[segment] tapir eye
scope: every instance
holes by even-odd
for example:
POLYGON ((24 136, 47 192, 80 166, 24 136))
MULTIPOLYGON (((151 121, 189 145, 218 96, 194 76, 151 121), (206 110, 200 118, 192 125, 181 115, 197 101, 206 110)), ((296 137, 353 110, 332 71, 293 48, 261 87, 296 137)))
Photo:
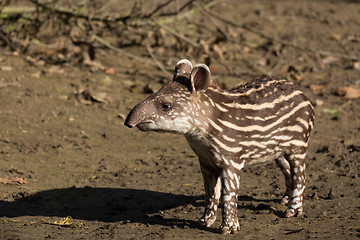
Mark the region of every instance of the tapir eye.
POLYGON ((170 110, 171 108, 171 104, 169 103, 163 103, 162 105, 162 109, 165 110, 170 110))

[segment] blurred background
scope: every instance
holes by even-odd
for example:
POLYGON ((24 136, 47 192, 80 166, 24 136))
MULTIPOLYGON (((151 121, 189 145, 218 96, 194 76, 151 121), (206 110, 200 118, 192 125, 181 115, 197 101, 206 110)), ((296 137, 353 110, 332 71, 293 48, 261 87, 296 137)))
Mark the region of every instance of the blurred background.
POLYGON ((278 239, 289 238, 359 238, 360 198, 359 178, 360 174, 360 1, 338 1, 196 0, 109 0, 2 0, 0 4, 0 234, 7 239, 37 239, 50 238, 67 239, 132 238, 219 239, 212 229, 200 229, 195 221, 202 215, 203 197, 202 179, 197 160, 183 137, 166 134, 144 133, 123 127, 124 119, 131 108, 172 78, 174 66, 180 59, 187 58, 194 64, 204 63, 210 66, 213 80, 220 86, 227 89, 243 84, 264 74, 290 79, 299 85, 314 105, 316 113, 315 130, 310 143, 305 198, 305 217, 298 219, 281 219, 282 208, 276 202, 284 191, 283 176, 274 164, 250 166, 244 170, 239 196, 240 237, 251 239, 258 238, 278 239))

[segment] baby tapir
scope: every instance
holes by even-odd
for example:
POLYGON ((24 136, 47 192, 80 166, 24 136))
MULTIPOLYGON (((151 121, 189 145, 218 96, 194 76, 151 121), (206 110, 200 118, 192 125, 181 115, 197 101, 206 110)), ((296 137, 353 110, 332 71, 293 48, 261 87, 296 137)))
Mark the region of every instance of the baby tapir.
POLYGON ((205 191, 205 211, 199 222, 203 225, 209 227, 215 222, 217 208, 221 197, 222 207, 222 223, 220 229, 223 234, 239 232, 239 224, 237 216, 237 195, 240 184, 240 174, 246 163, 262 162, 274 159, 279 166, 285 177, 286 191, 280 203, 289 204, 284 217, 300 216, 304 213, 302 203, 305 184, 305 160, 310 134, 313 128, 314 120, 314 113, 312 105, 308 99, 292 82, 282 79, 264 77, 229 90, 223 90, 212 82, 209 68, 203 64, 199 64, 193 67, 190 61, 184 59, 177 63, 173 79, 156 92, 134 107, 126 118, 125 125, 131 128, 136 126, 143 131, 150 131, 169 132, 183 134, 193 150, 198 156, 204 181, 205 191))

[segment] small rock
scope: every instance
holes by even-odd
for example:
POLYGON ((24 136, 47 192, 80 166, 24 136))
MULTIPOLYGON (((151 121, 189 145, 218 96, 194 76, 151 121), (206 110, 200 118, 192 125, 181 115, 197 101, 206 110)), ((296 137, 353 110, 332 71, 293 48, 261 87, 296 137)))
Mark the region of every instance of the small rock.
POLYGON ((319 99, 316 99, 315 101, 315 105, 318 106, 323 106, 324 105, 324 101, 319 99))
POLYGON ((360 62, 354 62, 353 67, 354 69, 359 70, 360 70, 360 62))
POLYGON ((1 66, 0 69, 1 71, 5 71, 9 72, 13 70, 14 69, 10 66, 1 66))
POLYGON ((311 199, 318 200, 319 200, 319 197, 316 191, 311 197, 311 199))
POLYGON ((65 70, 58 66, 51 66, 51 67, 47 69, 47 72, 50 74, 64 74, 65 72, 65 70))
POLYGON ((328 194, 327 199, 334 199, 334 197, 333 188, 331 188, 328 194))
POLYGON ((118 118, 119 118, 123 120, 125 120, 126 116, 124 114, 120 113, 118 114, 118 118))
POLYGON ((31 76, 35 78, 40 78, 41 74, 41 71, 38 71, 31 74, 31 76))

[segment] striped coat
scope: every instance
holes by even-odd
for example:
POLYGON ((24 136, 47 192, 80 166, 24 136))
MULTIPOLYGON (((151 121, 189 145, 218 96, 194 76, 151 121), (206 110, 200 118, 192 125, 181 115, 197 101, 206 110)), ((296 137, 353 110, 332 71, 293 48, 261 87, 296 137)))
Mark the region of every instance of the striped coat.
POLYGON ((200 63, 193 68, 189 60, 180 60, 176 66, 173 80, 165 85, 157 92, 151 95, 132 109, 124 123, 129 127, 137 126, 142 131, 163 131, 184 134, 191 147, 199 158, 205 189, 205 213, 199 221, 202 225, 209 227, 214 223, 216 216, 216 211, 222 197, 223 206, 222 211, 223 221, 220 229, 222 233, 235 233, 240 229, 237 217, 237 196, 240 180, 240 174, 245 164, 275 160, 285 177, 286 190, 281 203, 289 205, 285 213, 285 218, 303 214, 302 202, 305 185, 305 158, 310 135, 314 124, 314 113, 312 105, 305 95, 291 82, 286 80, 267 77, 263 77, 242 86, 229 90, 222 90, 212 82, 209 67, 200 63))

